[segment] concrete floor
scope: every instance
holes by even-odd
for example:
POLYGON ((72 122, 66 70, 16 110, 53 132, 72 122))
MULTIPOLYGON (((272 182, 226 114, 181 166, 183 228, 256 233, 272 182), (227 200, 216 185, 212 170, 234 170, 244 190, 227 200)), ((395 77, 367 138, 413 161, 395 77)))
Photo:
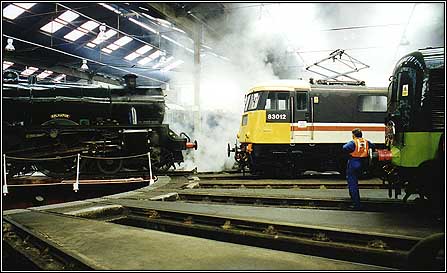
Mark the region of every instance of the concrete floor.
MULTIPOLYGON (((5 211, 3 217, 16 221, 34 233, 50 241, 61 249, 97 270, 381 270, 385 268, 299 254, 241 245, 127 226, 71 216, 82 210, 111 205, 133 206, 143 208, 163 209, 223 216, 234 218, 268 221, 277 224, 308 226, 330 229, 340 228, 354 232, 389 233, 401 236, 424 237, 437 231, 430 222, 420 219, 416 220, 407 215, 391 215, 383 213, 374 213, 284 208, 277 208, 173 202, 149 201, 150 197, 179 190, 179 186, 186 181, 173 181, 168 177, 161 177, 154 185, 133 191, 95 199, 17 210, 5 211)), ((260 190, 256 189, 230 190, 211 190, 215 192, 237 192, 247 194, 295 196, 316 196, 321 195, 343 197, 348 197, 347 190, 260 190)), ((387 193, 382 190, 361 190, 362 197, 387 197, 387 193)), ((443 231, 443 227, 438 228, 443 231)))

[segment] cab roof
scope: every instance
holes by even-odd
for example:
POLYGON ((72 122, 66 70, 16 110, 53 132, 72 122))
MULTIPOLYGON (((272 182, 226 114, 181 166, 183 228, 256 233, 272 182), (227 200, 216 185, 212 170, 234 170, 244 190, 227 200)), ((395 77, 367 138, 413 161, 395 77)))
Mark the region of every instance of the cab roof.
POLYGON ((362 86, 340 85, 329 85, 311 84, 307 81, 303 80, 271 80, 273 81, 262 82, 256 85, 249 89, 248 94, 259 91, 278 91, 276 92, 284 91, 305 90, 311 91, 326 92, 347 92, 345 93, 354 92, 368 92, 387 93, 387 87, 372 87, 362 86))
POLYGON ((249 93, 260 91, 292 91, 296 89, 301 89, 308 90, 310 89, 310 85, 308 81, 302 80, 273 80, 271 81, 263 82, 256 85, 251 88, 248 92, 249 93))

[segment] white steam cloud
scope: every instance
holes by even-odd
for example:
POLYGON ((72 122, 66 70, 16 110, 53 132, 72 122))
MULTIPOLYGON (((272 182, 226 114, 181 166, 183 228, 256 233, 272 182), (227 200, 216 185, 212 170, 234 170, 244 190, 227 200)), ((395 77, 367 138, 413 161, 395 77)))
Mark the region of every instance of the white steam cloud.
POLYGON ((181 66, 180 72, 171 72, 170 86, 172 90, 167 97, 168 102, 182 106, 184 110, 168 109, 166 121, 175 132, 184 132, 199 142, 199 150, 187 152, 184 166, 187 170, 196 167, 199 171, 218 171, 230 169, 234 163, 234 159, 227 157, 227 143, 234 145, 243 110, 244 95, 249 88, 257 83, 280 78, 298 79, 321 78, 317 75, 306 71, 305 67, 328 56, 333 50, 340 49, 371 67, 352 74, 355 78, 366 81, 367 86, 388 86, 388 79, 398 59, 409 52, 428 46, 444 46, 444 10, 443 3, 340 3, 269 3, 256 5, 244 3, 233 3, 235 9, 222 18, 210 23, 222 37, 219 41, 205 41, 212 51, 230 60, 225 60, 205 51, 201 59, 200 93, 199 108, 194 107, 194 71, 192 54, 176 52, 175 59, 190 60, 181 66), (201 121, 200 130, 193 131, 193 111, 200 111, 201 121))

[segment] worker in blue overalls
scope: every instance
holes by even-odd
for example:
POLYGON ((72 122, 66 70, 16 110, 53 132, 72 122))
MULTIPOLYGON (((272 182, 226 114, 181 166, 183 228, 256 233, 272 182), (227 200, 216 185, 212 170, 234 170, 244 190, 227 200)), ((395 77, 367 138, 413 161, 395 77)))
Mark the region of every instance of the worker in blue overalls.
POLYGON ((358 177, 362 172, 363 168, 367 166, 367 164, 369 149, 374 149, 375 145, 371 142, 363 138, 361 129, 355 128, 357 129, 352 130, 352 140, 347 143, 343 145, 343 150, 348 153, 350 153, 350 159, 348 160, 347 167, 346 175, 349 191, 350 196, 354 204, 354 209, 360 209, 360 196, 358 188, 358 177))

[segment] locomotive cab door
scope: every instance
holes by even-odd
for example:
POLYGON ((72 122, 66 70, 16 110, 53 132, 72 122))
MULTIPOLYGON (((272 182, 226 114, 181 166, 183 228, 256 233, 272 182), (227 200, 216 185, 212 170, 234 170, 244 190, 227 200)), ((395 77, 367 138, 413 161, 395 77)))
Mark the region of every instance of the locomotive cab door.
POLYGON ((290 101, 291 103, 292 120, 291 125, 291 143, 308 143, 312 140, 313 136, 313 130, 312 103, 309 98, 309 92, 305 90, 296 90, 293 95, 290 101))

